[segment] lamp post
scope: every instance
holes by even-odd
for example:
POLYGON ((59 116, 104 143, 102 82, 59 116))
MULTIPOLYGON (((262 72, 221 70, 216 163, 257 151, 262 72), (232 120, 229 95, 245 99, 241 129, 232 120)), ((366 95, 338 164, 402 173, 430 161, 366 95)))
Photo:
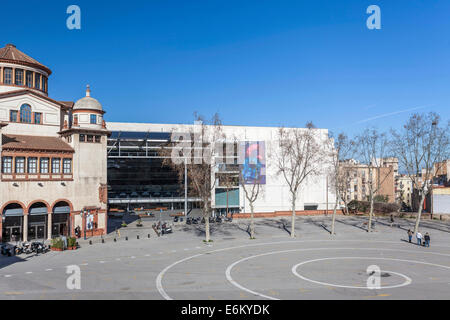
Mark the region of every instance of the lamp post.
POLYGON ((83 231, 84 229, 84 240, 87 240, 86 234, 87 218, 87 212, 84 208, 83 212, 84 224, 83 231))
POLYGON ((184 175, 185 177, 184 181, 185 193, 184 206, 185 218, 187 218, 187 162, 186 164, 187 159, 185 157, 184 166, 184 175))

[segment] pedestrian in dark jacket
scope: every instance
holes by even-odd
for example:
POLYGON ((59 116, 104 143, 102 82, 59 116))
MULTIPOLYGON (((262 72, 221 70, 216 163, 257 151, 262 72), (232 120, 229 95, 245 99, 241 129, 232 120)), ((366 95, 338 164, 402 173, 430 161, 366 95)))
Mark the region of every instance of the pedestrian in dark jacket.
POLYGON ((430 243, 431 239, 429 233, 427 232, 424 237, 425 243, 425 247, 430 247, 430 243))

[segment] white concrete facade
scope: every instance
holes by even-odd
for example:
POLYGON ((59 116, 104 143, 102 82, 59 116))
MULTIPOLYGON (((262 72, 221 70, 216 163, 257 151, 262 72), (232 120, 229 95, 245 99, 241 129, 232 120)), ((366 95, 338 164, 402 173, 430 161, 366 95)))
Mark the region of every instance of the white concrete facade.
MULTIPOLYGON (((222 130, 226 137, 227 141, 250 142, 265 142, 266 174, 266 183, 263 187, 263 193, 256 201, 254 205, 255 212, 262 213, 278 211, 289 211, 292 209, 291 200, 291 195, 288 185, 283 177, 278 174, 278 170, 275 163, 274 155, 279 153, 278 133, 280 128, 276 127, 222 126, 222 130)), ((331 210, 334 206, 334 196, 332 190, 328 189, 327 195, 327 173, 330 169, 324 164, 322 169, 323 174, 316 176, 310 176, 300 190, 296 202, 296 210, 304 210, 305 206, 317 206, 317 210, 331 210)), ((179 124, 161 124, 127 123, 107 122, 108 129, 112 131, 135 132, 189 132, 193 129, 194 125, 179 124)), ((239 204, 241 212, 250 212, 248 201, 246 200, 243 188, 239 186, 239 204)), ((325 142, 328 140, 328 129, 312 129, 316 130, 317 136, 325 142)), ((215 197, 212 195, 212 207, 215 208, 215 197)), ((290 130, 308 130, 301 128, 287 128, 290 130)))

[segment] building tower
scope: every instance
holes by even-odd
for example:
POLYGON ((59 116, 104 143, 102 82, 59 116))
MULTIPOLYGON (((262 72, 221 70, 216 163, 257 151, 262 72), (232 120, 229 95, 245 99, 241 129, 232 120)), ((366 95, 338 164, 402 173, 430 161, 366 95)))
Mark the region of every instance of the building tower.
POLYGON ((107 136, 110 134, 103 119, 105 112, 100 102, 91 96, 90 86, 88 85, 86 91, 86 96, 75 103, 70 114, 64 121, 64 127, 60 134, 74 150, 74 164, 80 165, 74 172, 74 181, 77 188, 77 197, 83 199, 82 203, 96 203, 99 205, 93 206, 86 206, 79 208, 80 214, 74 216, 73 224, 74 228, 79 227, 82 232, 86 228, 89 235, 98 235, 106 233, 107 223, 107 161, 106 157, 107 151, 107 136))

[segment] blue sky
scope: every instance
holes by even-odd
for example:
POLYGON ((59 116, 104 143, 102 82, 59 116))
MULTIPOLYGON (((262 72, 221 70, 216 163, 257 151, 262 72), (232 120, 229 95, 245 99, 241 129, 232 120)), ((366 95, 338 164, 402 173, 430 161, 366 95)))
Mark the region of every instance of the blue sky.
POLYGON ((376 126, 382 129, 398 126, 414 111, 436 111, 447 121, 450 117, 450 37, 450 0, 401 0, 389 1, 371 0, 245 1, 223 0, 187 1, 159 0, 135 1, 4 1, 1 8, 4 13, 0 22, 2 44, 13 43, 21 50, 50 67, 53 72, 49 82, 50 96, 60 100, 76 100, 84 96, 85 84, 91 84, 93 96, 100 100, 107 112, 107 121, 171 123, 192 123, 194 110, 206 115, 219 112, 225 124, 268 126, 302 126, 310 119, 318 126, 337 132, 343 130, 352 134, 368 126, 376 126), (72 32, 66 28, 66 8, 72 4, 80 5, 82 13, 82 30, 72 32), (381 6, 382 30, 368 30, 366 26, 366 8, 373 3, 381 6))

